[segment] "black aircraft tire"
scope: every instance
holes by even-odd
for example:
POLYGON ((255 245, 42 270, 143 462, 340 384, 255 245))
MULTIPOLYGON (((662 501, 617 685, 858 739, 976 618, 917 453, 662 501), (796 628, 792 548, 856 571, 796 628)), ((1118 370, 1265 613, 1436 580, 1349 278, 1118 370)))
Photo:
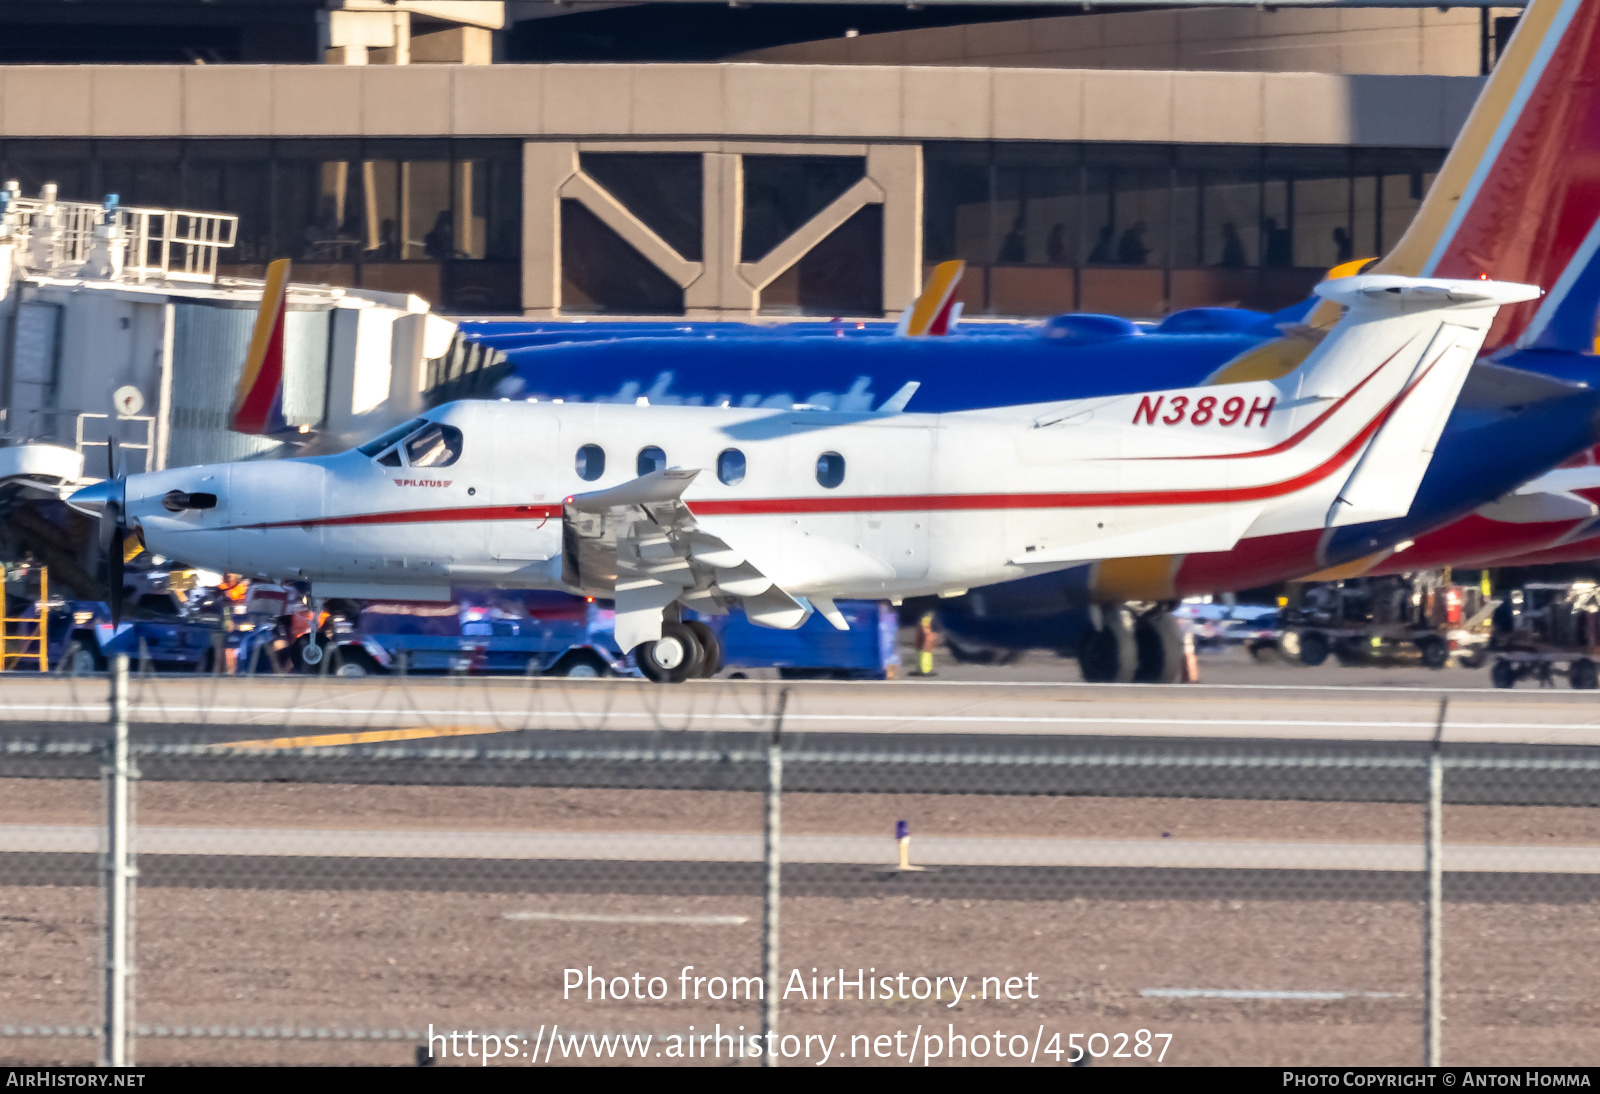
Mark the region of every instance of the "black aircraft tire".
POLYGON ((705 622, 694 620, 683 624, 693 632, 701 650, 701 656, 698 670, 694 675, 699 678, 711 678, 722 668, 723 660, 722 646, 715 632, 705 622))
POLYGON ((1177 620, 1169 612, 1157 611, 1141 616, 1135 625, 1134 631, 1137 649, 1137 666, 1134 678, 1136 682, 1159 683, 1177 683, 1183 679, 1185 654, 1182 634, 1177 620))
POLYGON ((702 652, 694 632, 682 623, 663 622, 660 640, 640 644, 635 652, 636 663, 646 678, 658 683, 681 683, 695 674, 701 662, 702 652))
POLYGON ((1515 668, 1510 662, 1503 660, 1496 660, 1491 668, 1491 684, 1497 688, 1513 688, 1517 680, 1517 672, 1515 668))
POLYGON ((1302 664, 1313 667, 1323 664, 1327 659, 1331 651, 1331 644, 1326 635, 1317 631, 1306 631, 1299 634, 1299 657, 1302 664))
POLYGON ((1105 610, 1103 624, 1090 633, 1081 644, 1078 657, 1083 680, 1090 683, 1127 683, 1133 680, 1139 664, 1138 647, 1129 613, 1125 609, 1105 610))

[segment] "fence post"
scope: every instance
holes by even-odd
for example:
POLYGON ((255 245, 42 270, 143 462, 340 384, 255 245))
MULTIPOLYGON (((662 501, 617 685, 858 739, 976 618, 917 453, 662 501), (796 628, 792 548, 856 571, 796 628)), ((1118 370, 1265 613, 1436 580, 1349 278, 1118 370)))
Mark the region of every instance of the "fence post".
POLYGON ((1442 737, 1448 700, 1442 697, 1430 751, 1428 793, 1426 809, 1424 856, 1427 890, 1423 935, 1424 941, 1424 1067, 1441 1067, 1442 915, 1442 737))
POLYGON ((775 1042, 778 1032, 780 977, 779 967, 779 903, 781 895, 781 859, 779 845, 781 829, 782 765, 781 730, 789 692, 786 687, 779 694, 768 747, 767 785, 764 839, 765 882, 764 887, 762 950, 763 994, 762 1029, 763 1048, 762 1067, 776 1066, 778 1061, 775 1042))
POLYGON ((128 658, 124 652, 113 656, 110 678, 110 699, 112 730, 110 780, 108 799, 106 884, 107 890, 105 1012, 105 1063, 112 1067, 128 1067, 128 980, 130 973, 130 891, 133 872, 131 865, 130 780, 128 725, 128 658))

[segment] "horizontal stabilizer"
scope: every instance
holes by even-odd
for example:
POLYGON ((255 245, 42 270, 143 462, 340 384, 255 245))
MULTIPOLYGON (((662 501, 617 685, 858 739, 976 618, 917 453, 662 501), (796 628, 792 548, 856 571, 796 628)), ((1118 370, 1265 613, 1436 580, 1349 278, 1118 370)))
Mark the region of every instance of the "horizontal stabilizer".
POLYGON ((1580 385, 1542 374, 1479 359, 1469 371, 1456 405, 1463 409, 1487 409, 1522 406, 1568 395, 1582 389, 1580 385))
POLYGON ((1575 493, 1540 491, 1506 495, 1480 507, 1476 512, 1485 518, 1505 523, 1524 524, 1586 520, 1600 514, 1600 506, 1575 493))

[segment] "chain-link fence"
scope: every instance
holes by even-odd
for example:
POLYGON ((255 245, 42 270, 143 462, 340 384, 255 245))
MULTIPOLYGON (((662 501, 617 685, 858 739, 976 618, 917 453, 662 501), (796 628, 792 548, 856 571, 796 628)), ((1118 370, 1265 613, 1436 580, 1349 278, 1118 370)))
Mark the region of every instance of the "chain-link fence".
MULTIPOLYGON (((949 735, 832 732, 776 685, 731 686, 694 708, 655 707, 655 722, 633 716, 663 691, 632 683, 537 685, 537 719, 470 718, 449 682, 431 689, 221 698, 190 717, 180 688, 134 680, 135 716, 120 780, 110 706, 83 680, 77 716, 13 722, 0 743, 0 1061, 88 1063, 115 1055, 142 1063, 761 1063, 769 1045, 776 1063, 1421 1064, 1435 1014, 1445 1064, 1559 1064, 1589 1057, 1600 1042, 1591 1002, 1600 925, 1600 754, 1585 744, 1453 742, 1448 719, 1437 750, 1425 725, 1407 739, 989 732, 1004 712, 949 735)), ((860 718, 877 691, 831 686, 860 718)), ((28 697, 8 692, 13 720, 28 697)))

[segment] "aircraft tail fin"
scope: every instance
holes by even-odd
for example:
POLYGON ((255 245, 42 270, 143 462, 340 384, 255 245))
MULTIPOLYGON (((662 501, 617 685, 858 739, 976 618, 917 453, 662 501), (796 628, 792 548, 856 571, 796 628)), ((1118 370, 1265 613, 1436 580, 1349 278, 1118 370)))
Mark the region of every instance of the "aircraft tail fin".
POLYGON ((236 432, 260 435, 271 435, 285 432, 288 428, 283 412, 283 392, 286 306, 291 264, 289 259, 279 259, 269 265, 260 306, 242 373, 238 382, 229 420, 229 428, 236 432))
POLYGON ((950 333, 955 325, 960 306, 956 299, 966 264, 958 259, 939 264, 932 273, 922 293, 913 305, 902 315, 897 328, 897 334, 907 336, 941 336, 950 333))
POLYGON ((1354 403, 1342 429, 1330 431, 1328 445, 1364 444, 1354 466, 1327 513, 1325 524, 1332 527, 1406 514, 1431 459, 1439 437, 1486 336, 1501 309, 1540 297, 1538 287, 1483 280, 1416 279, 1385 275, 1363 275, 1322 283, 1316 292, 1326 300, 1347 309, 1341 320, 1299 369, 1285 378, 1286 394, 1303 407, 1300 413, 1318 423, 1347 401, 1354 403))
MULTIPOLYGON (((1523 12, 1517 31, 1484 86, 1467 121, 1405 234, 1370 272, 1428 278, 1493 280, 1540 285, 1549 295, 1504 306, 1487 336, 1482 351, 1485 356, 1516 344, 1527 345, 1543 337, 1548 348, 1593 350, 1595 310, 1600 303, 1600 271, 1582 277, 1595 258, 1595 225, 1600 216, 1600 79, 1600 0, 1534 0, 1523 12), (1564 307, 1568 314, 1562 323, 1553 320, 1564 307), (1588 326, 1581 340, 1570 331, 1588 326)), ((1335 317, 1326 304, 1319 307, 1316 326, 1329 326, 1335 317)))

